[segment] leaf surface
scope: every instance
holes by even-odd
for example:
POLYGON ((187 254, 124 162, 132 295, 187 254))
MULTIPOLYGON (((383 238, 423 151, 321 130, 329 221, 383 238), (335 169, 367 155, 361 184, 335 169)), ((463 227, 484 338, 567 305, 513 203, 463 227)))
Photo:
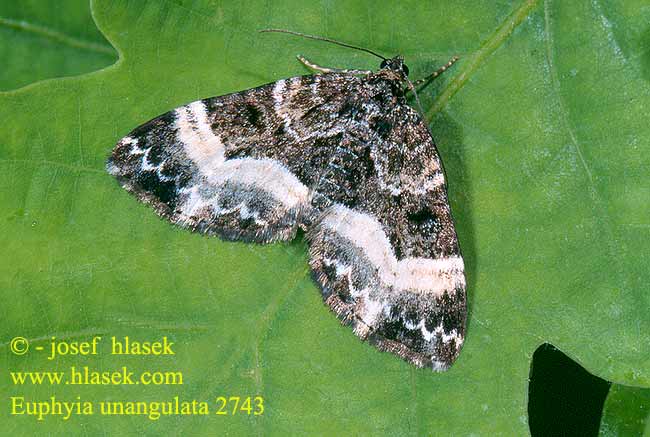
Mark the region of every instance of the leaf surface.
MULTIPOLYGON (((650 58, 647 48, 650 9, 640 0, 622 2, 498 1, 462 1, 431 4, 407 0, 384 8, 371 1, 241 2, 201 0, 132 1, 118 0, 91 3, 96 24, 121 56, 115 65, 88 75, 39 83, 0 95, 0 247, 0 320, 3 368, 14 370, 63 370, 84 365, 109 370, 127 366, 134 371, 181 370, 185 378, 183 386, 17 386, 3 378, 2 391, 34 400, 48 399, 54 392, 60 399, 166 401, 176 396, 213 402, 217 396, 263 395, 267 406, 263 416, 163 417, 155 421, 141 416, 46 418, 48 432, 128 434, 194 433, 345 435, 521 435, 527 433, 527 388, 531 356, 539 344, 550 342, 601 378, 636 386, 650 386, 650 299, 647 243, 650 232, 650 125, 647 121, 650 92, 650 58), (262 246, 222 242, 173 227, 128 195, 103 168, 114 143, 138 125, 170 109, 196 99, 237 91, 307 72, 293 57, 300 52, 321 65, 377 69, 376 58, 317 41, 256 32, 266 27, 279 27, 332 37, 391 55, 403 53, 415 80, 458 54, 462 58, 451 71, 419 93, 447 172, 451 202, 468 271, 470 312, 467 340, 458 362, 444 375, 418 369, 362 343, 327 310, 308 273, 305 241, 262 246), (147 357, 109 355, 110 336, 127 336, 147 341, 166 336, 175 343, 175 356, 147 357), (101 334, 103 353, 86 357, 63 357, 49 362, 34 346, 49 347, 49 339, 86 340, 101 334), (32 350, 22 357, 9 354, 10 338, 20 335, 32 340, 32 350)), ((45 429, 33 417, 17 416, 5 422, 8 433, 36 433, 45 429)), ((2 83, 16 86, 51 75, 22 76, 18 70, 2 83)))
POLYGON ((20 87, 35 81, 49 78, 82 74, 110 65, 116 61, 118 55, 95 26, 86 0, 71 0, 47 2, 36 0, 0 2, 0 59, 4 60, 0 73, 0 92, 20 87))
POLYGON ((633 436, 646 436, 650 435, 650 422, 648 418, 650 414, 650 390, 642 388, 619 385, 613 385, 611 388, 605 403, 603 414, 600 425, 599 436, 604 437, 633 436))

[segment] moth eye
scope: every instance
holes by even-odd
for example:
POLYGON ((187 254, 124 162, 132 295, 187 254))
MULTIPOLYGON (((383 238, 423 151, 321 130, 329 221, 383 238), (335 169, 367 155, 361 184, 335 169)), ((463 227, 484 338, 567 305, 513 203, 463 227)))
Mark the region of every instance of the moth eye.
POLYGON ((406 64, 402 64, 402 70, 405 75, 408 76, 409 72, 409 69, 407 65, 406 64))
POLYGON ((388 63, 387 60, 383 60, 380 65, 381 70, 382 69, 386 67, 388 63))

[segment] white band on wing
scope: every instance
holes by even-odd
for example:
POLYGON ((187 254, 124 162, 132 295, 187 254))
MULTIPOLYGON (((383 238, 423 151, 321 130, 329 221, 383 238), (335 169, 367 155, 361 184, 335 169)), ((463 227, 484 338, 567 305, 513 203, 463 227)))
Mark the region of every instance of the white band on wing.
MULTIPOLYGON (((260 190, 268 193, 289 209, 309 201, 309 190, 283 164, 271 159, 262 159, 246 158, 225 160, 225 148, 219 136, 214 133, 209 121, 204 103, 199 100, 188 105, 178 108, 175 112, 176 118, 175 122, 178 138, 183 145, 186 153, 202 174, 214 185, 221 186, 228 182, 238 183, 253 186, 260 190)), ((196 209, 197 198, 192 203, 192 210, 196 209)))
POLYGON ((457 256, 437 259, 419 258, 406 258, 398 261, 395 256, 389 240, 380 223, 374 218, 367 214, 356 212, 342 205, 335 205, 322 221, 321 225, 349 241, 364 252, 371 263, 376 266, 379 277, 387 285, 397 290, 413 290, 440 296, 446 291, 451 295, 456 288, 464 288, 465 283, 463 259, 457 256))

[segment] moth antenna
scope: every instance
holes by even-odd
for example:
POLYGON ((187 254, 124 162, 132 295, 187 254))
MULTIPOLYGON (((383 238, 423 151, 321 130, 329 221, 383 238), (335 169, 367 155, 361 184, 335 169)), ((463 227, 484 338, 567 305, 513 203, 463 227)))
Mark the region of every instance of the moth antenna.
POLYGON ((297 36, 304 37, 304 38, 317 40, 329 42, 334 44, 353 49, 365 52, 375 56, 383 60, 388 60, 385 57, 369 49, 363 48, 325 37, 317 36, 289 30, 281 29, 270 28, 266 29, 259 30, 260 33, 272 32, 279 33, 284 33, 297 36))
POLYGON ((448 62, 437 70, 425 77, 413 82, 413 87, 417 87, 424 84, 427 84, 440 75, 444 72, 460 59, 458 56, 453 56, 448 62))

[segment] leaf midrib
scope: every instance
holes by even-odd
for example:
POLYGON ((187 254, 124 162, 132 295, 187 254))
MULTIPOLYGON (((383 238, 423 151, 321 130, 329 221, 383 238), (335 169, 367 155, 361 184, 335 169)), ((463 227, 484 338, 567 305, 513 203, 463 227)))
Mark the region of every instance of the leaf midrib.
POLYGON ((4 17, 0 17, 0 27, 4 27, 18 30, 34 34, 54 41, 64 45, 84 50, 107 55, 116 56, 116 52, 111 45, 98 43, 71 36, 52 28, 36 24, 23 20, 16 20, 4 17))

